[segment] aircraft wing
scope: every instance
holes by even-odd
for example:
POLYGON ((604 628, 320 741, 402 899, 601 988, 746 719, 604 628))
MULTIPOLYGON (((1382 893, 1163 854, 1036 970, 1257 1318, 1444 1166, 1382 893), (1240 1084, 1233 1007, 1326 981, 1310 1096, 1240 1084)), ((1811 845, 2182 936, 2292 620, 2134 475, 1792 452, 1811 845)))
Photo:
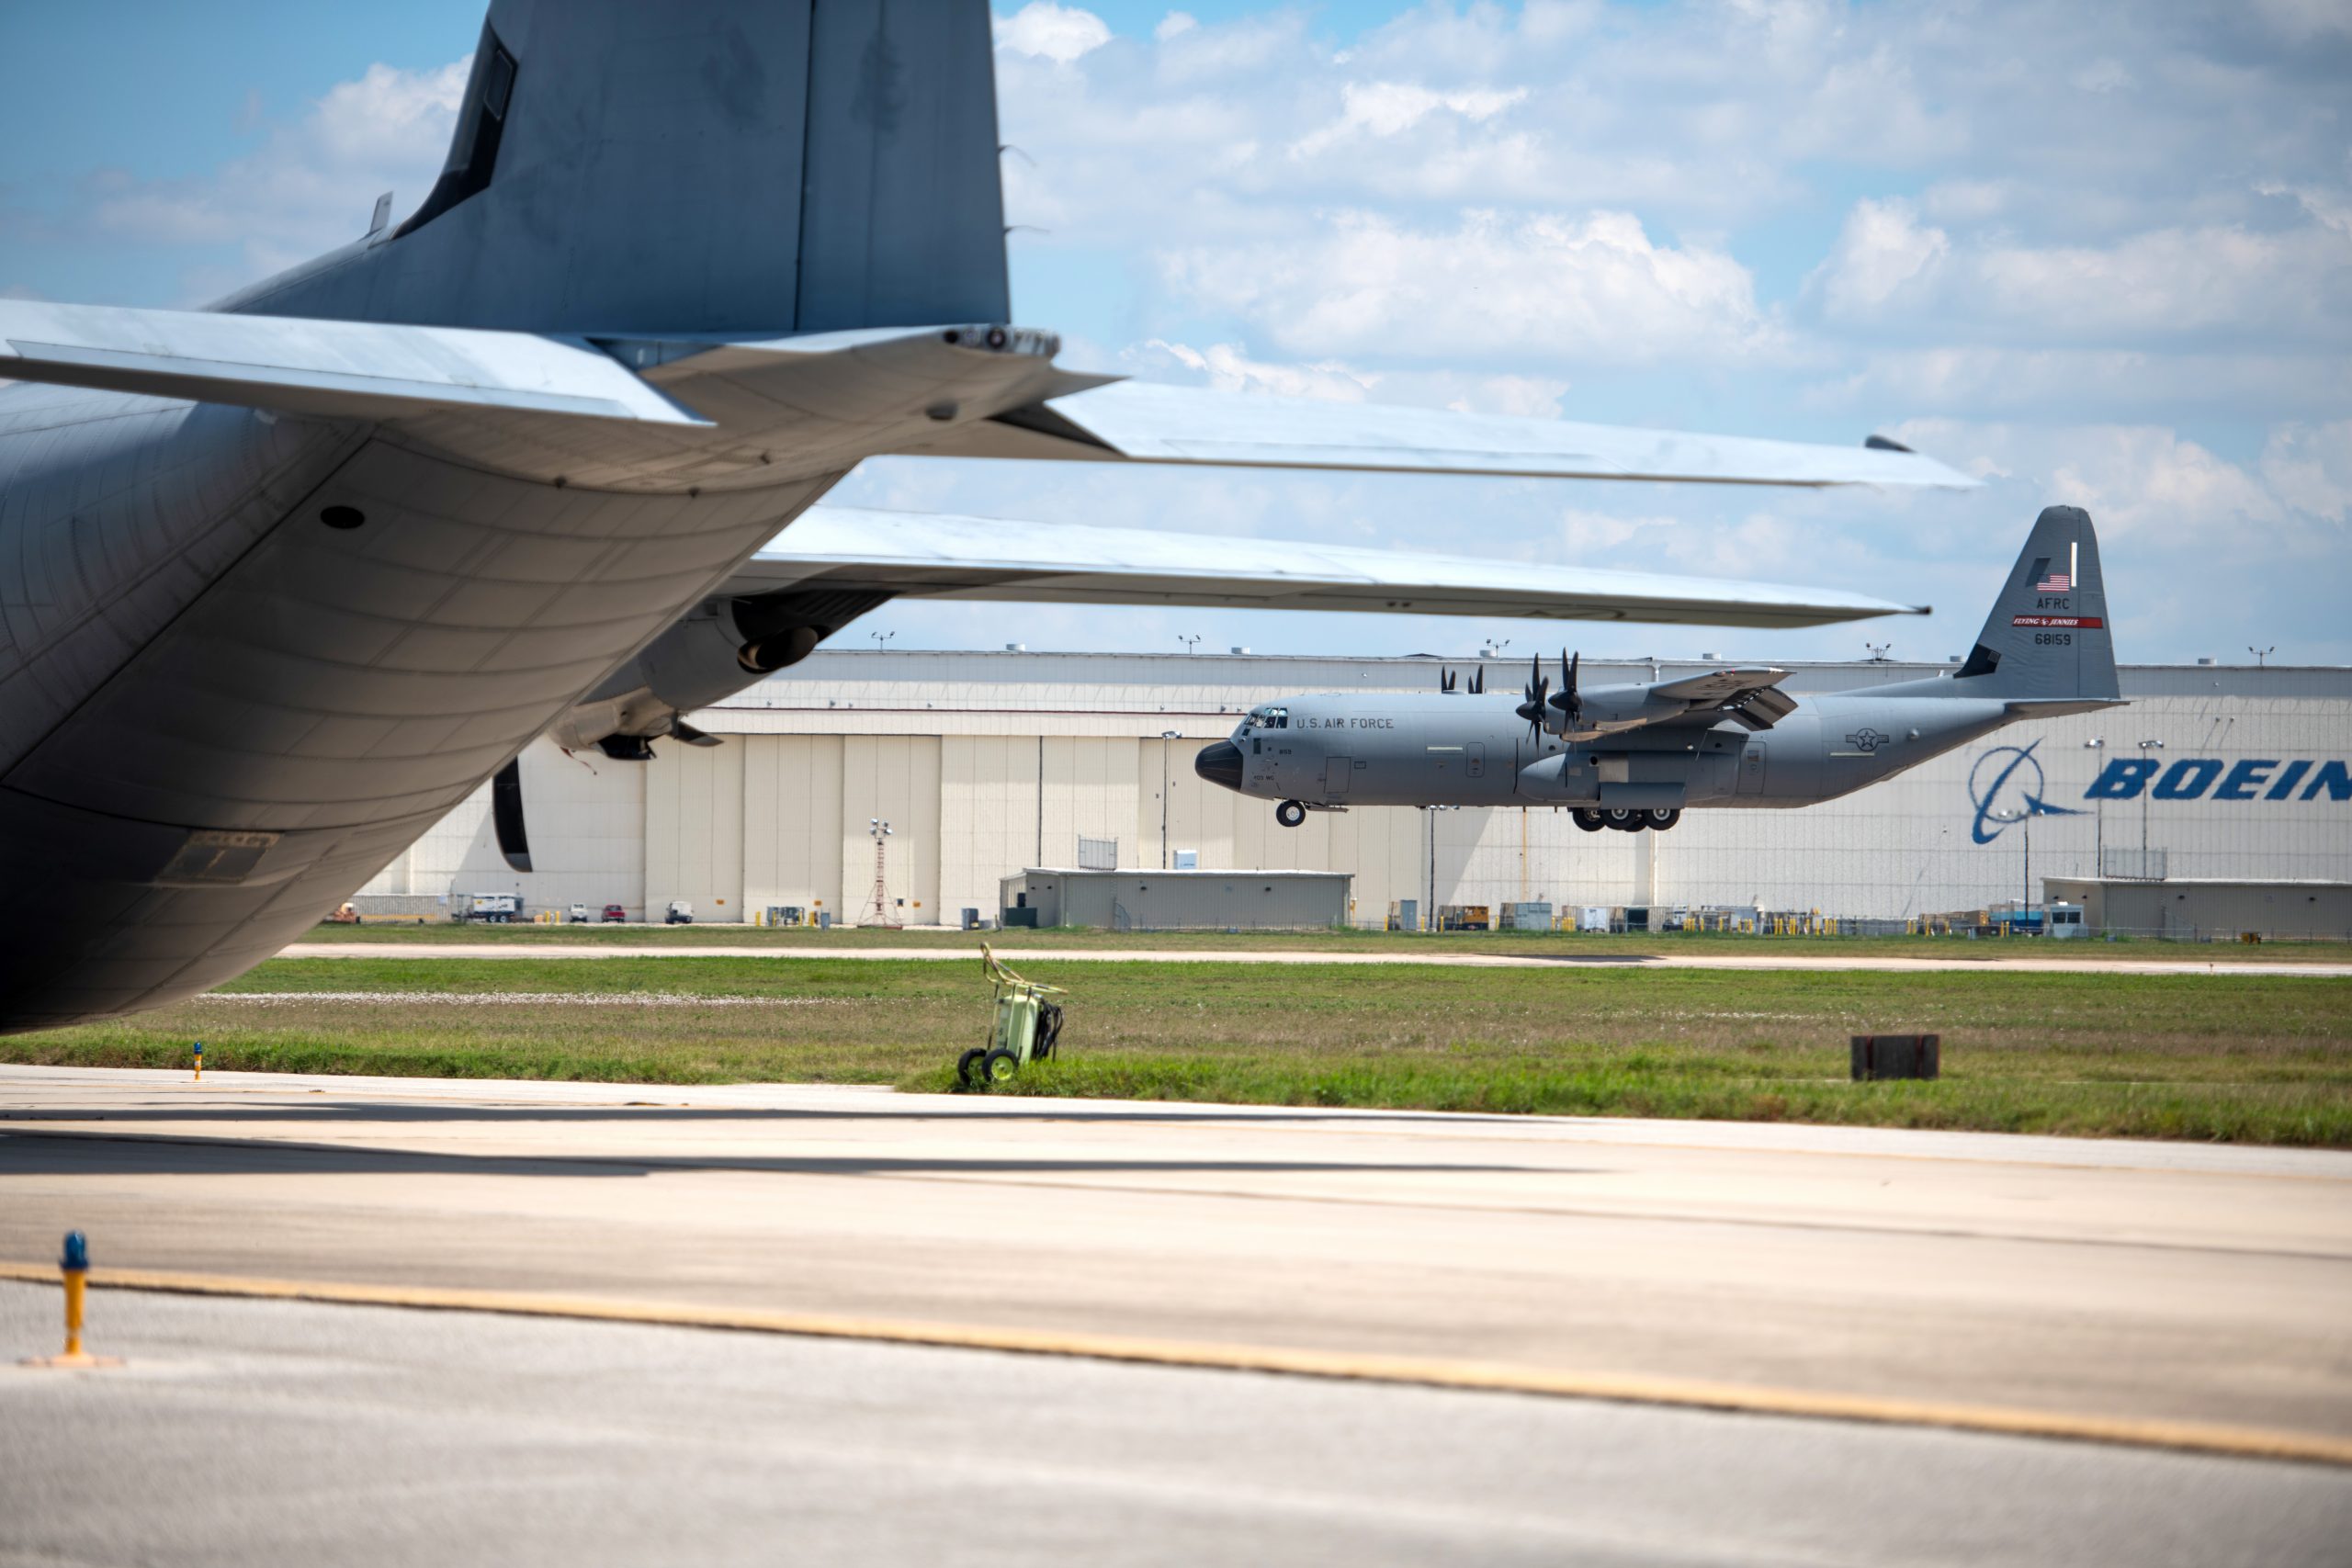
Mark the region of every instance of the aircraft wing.
POLYGON ((1771 668, 1722 670, 1647 687, 1648 697, 1688 704, 1683 713, 1662 722, 1699 722, 1710 725, 1728 716, 1754 732, 1769 728, 1797 707, 1797 701, 1776 688, 1791 672, 1771 668))
POLYGON ((1652 686, 1648 690, 1655 696, 1685 700, 1694 705, 1719 706, 1743 694, 1776 685, 1787 678, 1789 671, 1771 668, 1722 670, 1652 686))
POLYGON ((1843 447, 1366 403, 1351 403, 1123 381, 1069 393, 960 426, 906 452, 922 455, 1402 471, 1523 477, 1672 480, 1817 487, 1848 484, 1971 488, 1978 481, 1883 438, 1843 447))
POLYGON ((743 567, 720 592, 740 597, 797 591, 953 599, 1107 604, 1159 604, 1794 627, 1920 611, 1911 606, 1840 591, 1290 541, 820 506, 812 508, 743 567))
POLYGON ((1334 402, 1114 380, 1059 368, 1052 334, 998 327, 898 327, 772 337, 601 338, 217 312, 0 301, 0 377, 345 418, 403 421, 418 438, 469 461, 593 488, 680 490, 738 481, 780 455, 813 472, 837 472, 875 453, 939 456, 1810 486, 1849 484, 1970 487, 1975 480, 1883 439, 1841 447, 1372 404, 1334 402))
POLYGON ((0 377, 334 417, 390 419, 444 411, 557 416, 707 428, 707 423, 589 343, 519 333, 0 300, 0 377))

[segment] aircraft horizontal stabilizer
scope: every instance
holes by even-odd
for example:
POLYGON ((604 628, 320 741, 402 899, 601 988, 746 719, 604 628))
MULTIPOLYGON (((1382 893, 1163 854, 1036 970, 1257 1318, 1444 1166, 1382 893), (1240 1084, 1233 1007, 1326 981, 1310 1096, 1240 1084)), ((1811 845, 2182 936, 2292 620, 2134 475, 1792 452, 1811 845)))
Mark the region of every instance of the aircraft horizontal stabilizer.
POLYGON ((1366 403, 1351 403, 1125 381, 1061 396, 964 426, 903 450, 921 455, 1428 472, 1522 477, 1672 480, 1815 487, 1849 484, 1972 488, 1978 482, 1935 460, 1886 444, 1840 447, 1366 403))
POLYGON ((702 428, 707 423, 582 340, 507 332, 0 300, 0 378, 340 418, 389 419, 443 410, 489 411, 702 428))
POLYGON ((742 568, 723 591, 744 596, 795 588, 908 596, 1039 603, 1188 605, 1795 627, 1919 612, 1899 604, 1839 591, 1289 541, 820 506, 811 509, 742 568))

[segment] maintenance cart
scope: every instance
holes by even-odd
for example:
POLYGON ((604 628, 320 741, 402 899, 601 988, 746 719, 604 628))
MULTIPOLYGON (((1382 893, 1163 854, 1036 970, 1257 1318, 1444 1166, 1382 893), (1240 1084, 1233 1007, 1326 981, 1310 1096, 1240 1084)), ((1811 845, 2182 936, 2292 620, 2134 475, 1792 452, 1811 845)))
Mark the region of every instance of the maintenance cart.
POLYGON ((994 1005, 988 1043, 964 1052, 956 1066, 959 1085, 984 1089, 1011 1080, 1022 1066, 1054 1055, 1063 1021, 1063 1008, 1045 998, 1068 994, 1064 988, 1025 980, 1007 967, 983 944, 984 973, 994 989, 994 1005))

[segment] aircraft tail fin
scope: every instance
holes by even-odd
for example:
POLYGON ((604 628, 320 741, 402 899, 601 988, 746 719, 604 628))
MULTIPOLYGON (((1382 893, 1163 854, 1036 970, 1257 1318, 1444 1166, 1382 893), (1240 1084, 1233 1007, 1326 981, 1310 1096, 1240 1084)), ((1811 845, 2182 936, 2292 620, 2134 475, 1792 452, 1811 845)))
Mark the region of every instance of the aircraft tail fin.
POLYGON ((2025 700, 2114 700, 2120 695, 2097 539, 2088 513, 2073 506, 2051 506, 2042 510, 1973 649, 1952 682, 1952 694, 2025 700))
POLYGON ((221 303, 242 312, 591 335, 808 333, 868 327, 1007 321, 1009 314, 989 13, 985 0, 492 0, 445 171, 418 210, 397 227, 221 303))

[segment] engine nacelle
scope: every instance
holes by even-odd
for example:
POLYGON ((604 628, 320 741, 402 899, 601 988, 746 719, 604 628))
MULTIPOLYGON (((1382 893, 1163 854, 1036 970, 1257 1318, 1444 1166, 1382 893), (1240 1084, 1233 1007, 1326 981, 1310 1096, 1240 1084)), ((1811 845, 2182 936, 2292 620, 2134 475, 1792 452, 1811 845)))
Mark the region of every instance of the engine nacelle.
POLYGON ((617 760, 641 760, 650 755, 649 741, 669 735, 701 744, 716 743, 682 723, 682 714, 717 705, 763 678, 804 660, 821 641, 890 597, 888 593, 795 589, 770 594, 704 601, 614 671, 549 730, 549 737, 568 750, 597 746, 617 760))

